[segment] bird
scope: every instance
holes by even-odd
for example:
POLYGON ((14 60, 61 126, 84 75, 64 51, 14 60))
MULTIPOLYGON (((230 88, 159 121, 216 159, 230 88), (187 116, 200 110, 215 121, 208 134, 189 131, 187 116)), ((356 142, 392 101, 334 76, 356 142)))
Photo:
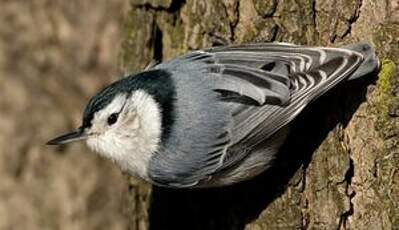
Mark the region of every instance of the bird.
POLYGON ((305 107, 341 82, 359 78, 379 69, 379 60, 372 45, 367 42, 360 42, 337 48, 305 46, 288 43, 269 42, 219 46, 193 51, 186 54, 154 65, 137 74, 126 75, 103 89, 90 99, 84 111, 81 125, 77 130, 60 136, 49 141, 47 145, 59 145, 77 141, 85 141, 90 149, 115 163, 125 172, 157 186, 173 188, 202 188, 227 186, 251 179, 270 168, 278 156, 278 152, 289 134, 289 128, 293 120, 305 107))

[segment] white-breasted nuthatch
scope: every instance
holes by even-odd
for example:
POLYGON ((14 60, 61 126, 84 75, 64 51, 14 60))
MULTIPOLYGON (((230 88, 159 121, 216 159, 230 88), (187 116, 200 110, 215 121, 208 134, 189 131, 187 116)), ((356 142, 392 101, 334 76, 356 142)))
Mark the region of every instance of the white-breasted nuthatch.
POLYGON ((307 47, 284 43, 263 43, 218 47, 196 51, 157 65, 139 74, 128 76, 110 85, 101 91, 90 100, 84 112, 82 125, 77 131, 52 139, 48 144, 57 145, 85 139, 90 148, 115 162, 125 171, 157 185, 171 187, 204 187, 228 185, 254 177, 271 166, 273 159, 286 138, 289 123, 311 102, 342 81, 359 77, 378 69, 378 60, 372 47, 368 44, 360 43, 340 48, 307 47))

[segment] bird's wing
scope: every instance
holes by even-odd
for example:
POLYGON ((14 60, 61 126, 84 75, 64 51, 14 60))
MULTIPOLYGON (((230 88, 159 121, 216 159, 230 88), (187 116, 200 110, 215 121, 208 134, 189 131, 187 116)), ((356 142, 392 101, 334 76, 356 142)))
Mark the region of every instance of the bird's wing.
MULTIPOLYGON (((220 100, 225 101, 231 111, 231 117, 233 124, 229 133, 229 141, 225 147, 242 146, 247 150, 271 136, 288 123, 310 102, 350 75, 358 67, 362 60, 361 54, 350 50, 337 48, 323 48, 305 47, 282 43, 265 43, 223 47, 218 47, 204 50, 196 51, 164 64, 170 68, 178 69, 193 68, 200 68, 202 72, 212 83, 213 90, 221 94, 220 100), (199 66, 193 63, 201 63, 199 66)), ((234 152, 232 156, 228 151, 220 152, 209 151, 202 153, 204 161, 200 161, 196 171, 191 172, 186 178, 196 180, 207 178, 212 173, 235 163, 243 158, 248 152, 234 152)), ((219 142, 216 138, 215 143, 219 142)))
MULTIPOLYGON (((217 63, 222 63, 228 66, 234 64, 237 69, 243 67, 243 71, 249 69, 264 73, 263 77, 271 81, 275 80, 268 78, 269 74, 284 76, 288 79, 287 87, 288 93, 282 90, 278 97, 286 100, 275 101, 266 100, 261 106, 249 106, 238 103, 230 103, 234 122, 230 146, 238 146, 238 149, 248 149, 269 138, 298 115, 304 107, 354 72, 361 63, 363 58, 359 53, 346 49, 337 48, 305 47, 288 44, 270 43, 211 49, 206 51, 212 53, 217 63), (258 67, 272 66, 268 69, 258 67)), ((227 151, 222 168, 227 167, 246 156, 244 151, 242 155, 234 151, 227 151)), ((211 67, 210 72, 215 73, 219 79, 230 78, 230 72, 222 71, 214 71, 211 67)), ((241 74, 249 79, 254 77, 250 74, 241 74)), ((265 94, 265 98, 270 98, 270 94, 265 94)), ((231 80, 226 80, 228 86, 231 80)), ((220 89, 216 85, 215 90, 220 89)), ((219 87, 224 89, 227 87, 219 87)))
POLYGON ((201 62, 214 82, 214 90, 222 93, 229 102, 229 98, 235 99, 240 98, 250 99, 255 106, 248 106, 237 103, 233 104, 233 116, 235 125, 233 132, 236 141, 254 137, 253 131, 262 123, 261 130, 263 138, 267 138, 293 119, 308 103, 316 98, 350 75, 361 64, 362 58, 361 54, 352 50, 339 48, 307 47, 284 43, 262 43, 223 47, 219 47, 197 51, 182 57, 187 62, 201 62))

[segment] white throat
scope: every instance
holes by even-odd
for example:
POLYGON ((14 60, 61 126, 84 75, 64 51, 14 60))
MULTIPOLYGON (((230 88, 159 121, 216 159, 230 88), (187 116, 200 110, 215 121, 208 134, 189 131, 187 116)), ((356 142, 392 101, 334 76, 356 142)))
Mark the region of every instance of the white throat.
MULTIPOLYGON (((161 113, 159 105, 149 94, 142 90, 137 90, 127 99, 126 108, 120 113, 120 123, 114 127, 110 127, 102 134, 88 138, 87 143, 89 147, 103 156, 112 160, 118 164, 123 170, 148 180, 148 165, 152 155, 158 150, 162 132, 161 127, 161 113)), ((121 100, 126 100, 126 94, 117 97, 104 109, 95 114, 93 125, 98 120, 102 120, 106 116, 112 112, 112 109, 120 109, 117 105, 122 105, 121 100)), ((101 127, 93 127, 94 131, 101 133, 101 127)))

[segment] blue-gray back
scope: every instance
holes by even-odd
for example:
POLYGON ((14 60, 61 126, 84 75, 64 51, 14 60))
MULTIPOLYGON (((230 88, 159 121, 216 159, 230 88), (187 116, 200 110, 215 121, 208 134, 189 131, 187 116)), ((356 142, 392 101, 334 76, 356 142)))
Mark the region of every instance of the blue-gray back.
POLYGON ((216 174, 237 164, 251 153, 252 148, 269 138, 295 118, 305 106, 340 82, 351 77, 363 75, 375 69, 378 65, 378 60, 375 56, 374 51, 368 44, 357 44, 346 49, 305 47, 282 43, 265 43, 215 48, 197 51, 153 67, 169 72, 174 83, 176 95, 174 106, 175 120, 168 139, 150 162, 150 177, 159 185, 178 187, 191 186, 210 179, 216 174))

